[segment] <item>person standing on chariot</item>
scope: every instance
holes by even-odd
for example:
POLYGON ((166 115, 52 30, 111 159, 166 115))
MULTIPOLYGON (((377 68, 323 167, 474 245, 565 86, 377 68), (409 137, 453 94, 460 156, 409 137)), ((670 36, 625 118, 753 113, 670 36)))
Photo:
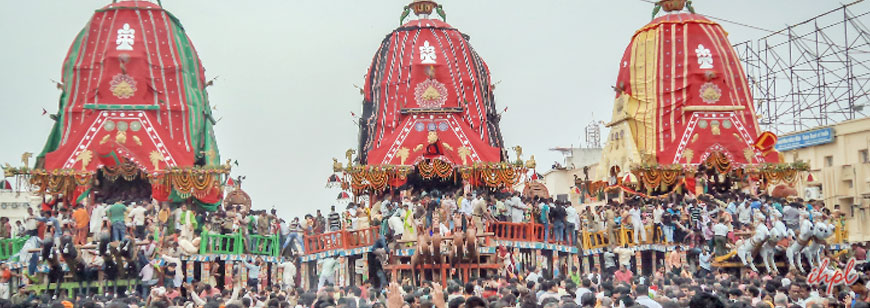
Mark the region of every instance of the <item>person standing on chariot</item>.
POLYGON ((12 227, 10 223, 9 222, 9 218, 7 217, 0 217, 0 239, 7 239, 12 237, 12 227))
POLYGON ((289 225, 289 234, 283 244, 282 249, 290 248, 291 252, 295 251, 298 247, 301 253, 304 253, 304 245, 302 242, 302 235, 303 229, 301 225, 298 217, 295 217, 289 225), (296 245, 298 240, 299 246, 296 245))
POLYGON ((83 245, 87 243, 89 223, 91 219, 83 205, 79 204, 73 212, 72 217, 75 222, 75 243, 78 245, 83 245))
POLYGON ((187 204, 182 204, 179 213, 178 219, 178 223, 181 232, 180 236, 188 241, 192 241, 194 237, 194 231, 197 227, 197 223, 195 215, 193 211, 189 210, 187 204))
POLYGON ((126 216, 131 219, 133 224, 136 238, 141 240, 145 238, 145 222, 146 210, 143 204, 139 203, 132 208, 126 216))
POLYGON ((641 244, 638 240, 640 235, 640 239, 644 242, 648 241, 647 240, 646 230, 644 229, 643 224, 641 218, 641 209, 639 205, 640 201, 636 201, 637 203, 632 204, 631 208, 628 212, 633 230, 633 240, 635 244, 641 244))
POLYGON ((125 238, 126 234, 126 230, 125 219, 126 215, 127 207, 122 201, 118 201, 109 208, 107 213, 111 223, 111 229, 112 241, 121 241, 125 238))
POLYGON ((471 212, 472 222, 479 233, 484 231, 484 223, 488 210, 487 201, 479 195, 472 201, 472 214, 471 212))

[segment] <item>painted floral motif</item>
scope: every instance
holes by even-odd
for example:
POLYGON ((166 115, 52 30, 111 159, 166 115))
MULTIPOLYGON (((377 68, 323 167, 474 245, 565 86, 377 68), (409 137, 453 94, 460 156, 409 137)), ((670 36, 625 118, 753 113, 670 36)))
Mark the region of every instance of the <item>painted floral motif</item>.
POLYGON ((428 79, 420 83, 415 88, 415 100, 420 108, 439 108, 443 106, 447 99, 447 95, 448 95, 446 87, 441 83, 434 79, 428 79))
POLYGON ((712 104, 718 102, 721 97, 722 93, 721 89, 716 85, 710 82, 707 82, 701 86, 700 91, 700 96, 705 103, 712 104))
POLYGON ((131 76, 124 74, 116 74, 110 83, 110 91, 117 97, 121 99, 126 99, 132 97, 135 93, 137 89, 135 80, 131 76))

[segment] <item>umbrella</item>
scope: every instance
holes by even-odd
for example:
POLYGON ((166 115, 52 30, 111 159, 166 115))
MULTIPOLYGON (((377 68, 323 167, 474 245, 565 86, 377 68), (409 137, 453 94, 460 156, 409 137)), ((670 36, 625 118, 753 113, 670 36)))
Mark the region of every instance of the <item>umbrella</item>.
POLYGON ((348 199, 352 196, 346 192, 343 191, 339 193, 337 197, 337 200, 348 199))
POLYGON ((328 178, 326 186, 331 188, 339 186, 341 184, 341 180, 340 179, 336 174, 333 174, 328 177, 328 178))

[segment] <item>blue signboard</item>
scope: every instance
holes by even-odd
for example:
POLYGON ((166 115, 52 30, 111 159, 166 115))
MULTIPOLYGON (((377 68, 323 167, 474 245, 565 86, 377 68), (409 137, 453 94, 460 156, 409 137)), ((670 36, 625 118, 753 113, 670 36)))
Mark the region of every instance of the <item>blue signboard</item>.
POLYGON ((785 151, 833 142, 835 135, 833 128, 828 127, 821 129, 804 132, 778 138, 778 140, 775 146, 776 150, 781 151, 785 151))

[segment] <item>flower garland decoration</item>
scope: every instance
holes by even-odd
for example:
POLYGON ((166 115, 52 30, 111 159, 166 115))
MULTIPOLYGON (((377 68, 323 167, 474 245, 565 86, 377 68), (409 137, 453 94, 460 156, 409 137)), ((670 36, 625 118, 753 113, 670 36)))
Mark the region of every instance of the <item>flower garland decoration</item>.
POLYGON ((726 174, 731 171, 732 166, 732 162, 724 153, 716 151, 711 153, 710 155, 704 163, 707 168, 715 169, 719 174, 726 174))
POLYGON ((443 179, 454 176, 454 170, 453 166, 446 162, 438 159, 432 160, 432 165, 437 176, 443 179))
MULTIPOLYGON (((128 181, 134 180, 139 177, 147 178, 152 186, 152 191, 156 193, 161 192, 167 195, 173 190, 182 198, 188 198, 192 196, 199 198, 214 195, 216 190, 221 191, 223 184, 222 177, 230 173, 230 168, 202 168, 198 167, 184 168, 175 168, 157 171, 147 174, 134 164, 123 164, 121 165, 104 167, 99 170, 107 180, 114 181, 122 177, 128 181)), ((30 172, 30 183, 38 187, 38 193, 73 195, 77 187, 91 186, 95 172, 81 171, 70 169, 46 170, 38 169, 30 172)))
POLYGON ((521 177, 527 170, 521 165, 505 163, 478 163, 472 166, 455 166, 444 160, 434 159, 429 161, 424 160, 413 166, 401 166, 387 165, 373 166, 363 165, 353 166, 343 169, 348 178, 346 185, 356 193, 360 194, 369 191, 381 191, 389 187, 397 187, 404 183, 411 171, 417 171, 420 176, 426 180, 437 178, 444 180, 466 181, 473 186, 483 186, 493 188, 509 187, 518 183, 521 177))
POLYGON ((104 178, 112 182, 116 181, 119 177, 123 177, 127 181, 132 181, 141 176, 145 176, 145 173, 141 171, 138 165, 133 164, 129 163, 122 164, 113 166, 105 166, 100 169, 104 178))

